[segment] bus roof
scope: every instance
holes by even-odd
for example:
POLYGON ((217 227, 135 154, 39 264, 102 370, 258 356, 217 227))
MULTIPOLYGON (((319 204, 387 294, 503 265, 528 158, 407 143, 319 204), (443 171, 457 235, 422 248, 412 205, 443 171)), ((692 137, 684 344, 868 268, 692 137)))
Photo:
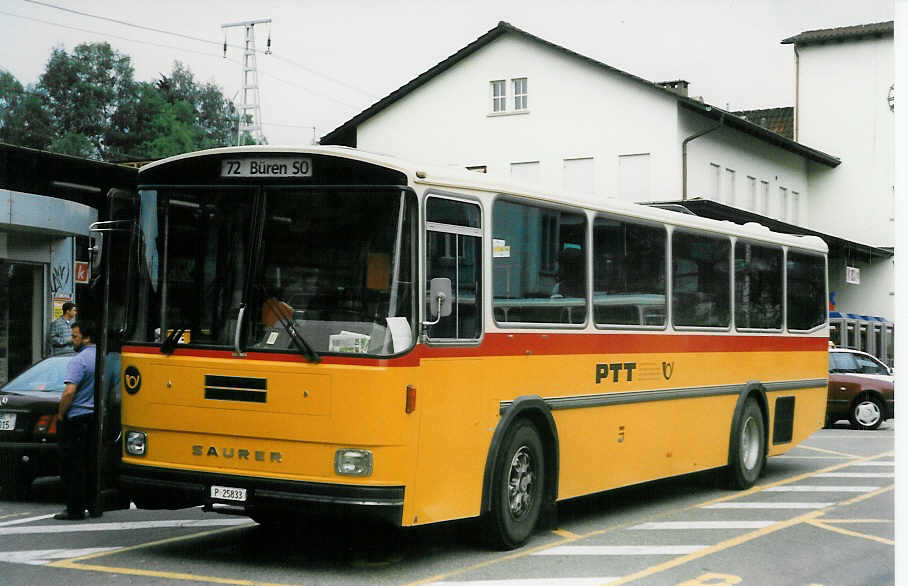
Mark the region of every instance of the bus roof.
POLYGON ((609 199, 597 202, 569 193, 556 190, 541 190, 537 187, 512 181, 508 178, 470 171, 460 167, 416 163, 395 156, 342 146, 307 145, 303 146, 252 145, 237 147, 226 147, 192 152, 174 156, 145 165, 139 170, 139 182, 144 171, 177 161, 196 157, 238 154, 316 154, 331 155, 373 164, 398 171, 406 175, 411 183, 430 187, 469 190, 524 197, 551 204, 576 206, 598 212, 609 213, 681 227, 710 231, 759 241, 770 242, 824 253, 828 253, 828 245, 820 237, 811 235, 803 236, 773 232, 768 227, 752 222, 742 225, 726 220, 717 220, 639 204, 609 199))

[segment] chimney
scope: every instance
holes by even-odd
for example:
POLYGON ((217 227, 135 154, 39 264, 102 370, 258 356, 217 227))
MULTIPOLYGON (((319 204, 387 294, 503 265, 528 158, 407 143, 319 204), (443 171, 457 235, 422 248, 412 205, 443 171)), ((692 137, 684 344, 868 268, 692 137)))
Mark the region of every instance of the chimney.
POLYGON ((669 81, 657 82, 656 85, 664 88, 684 97, 688 97, 688 92, 689 82, 685 80, 675 80, 669 81))

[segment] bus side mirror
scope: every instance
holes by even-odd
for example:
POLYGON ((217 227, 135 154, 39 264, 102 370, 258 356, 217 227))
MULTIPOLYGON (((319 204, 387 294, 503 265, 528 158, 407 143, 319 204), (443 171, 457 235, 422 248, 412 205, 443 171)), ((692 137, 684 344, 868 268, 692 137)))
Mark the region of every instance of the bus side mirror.
POLYGON ((92 274, 98 274, 101 269, 101 263, 103 251, 103 243, 104 245, 103 233, 97 232, 90 237, 91 244, 88 249, 89 256, 92 274))
POLYGON ((451 282, 450 278, 432 278, 430 282, 429 297, 428 295, 430 317, 435 319, 431 322, 424 322, 423 325, 434 325, 438 323, 442 317, 447 317, 452 313, 453 307, 453 298, 451 282))

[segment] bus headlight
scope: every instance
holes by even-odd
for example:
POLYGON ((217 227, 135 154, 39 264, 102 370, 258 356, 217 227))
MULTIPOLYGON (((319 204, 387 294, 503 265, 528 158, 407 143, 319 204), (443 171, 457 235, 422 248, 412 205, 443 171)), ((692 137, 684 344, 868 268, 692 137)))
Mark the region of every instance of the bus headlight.
POLYGON ((368 476, 372 474, 373 460, 373 455, 369 450, 349 449, 341 449, 336 452, 335 459, 335 467, 336 473, 340 475, 361 476, 368 476))
POLYGON ((147 437, 144 432, 134 431, 127 431, 125 449, 128 454, 136 456, 144 456, 146 451, 147 443, 147 437))

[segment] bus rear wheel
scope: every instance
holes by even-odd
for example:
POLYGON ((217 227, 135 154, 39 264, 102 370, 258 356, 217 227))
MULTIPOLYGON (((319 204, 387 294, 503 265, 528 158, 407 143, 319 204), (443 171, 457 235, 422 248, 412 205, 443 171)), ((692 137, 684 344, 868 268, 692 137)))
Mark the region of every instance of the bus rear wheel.
POLYGON ((752 487, 763 469, 766 458, 765 433, 765 425, 762 412, 755 399, 750 398, 746 402, 732 433, 727 480, 730 488, 742 490, 752 487))
POLYGON ((510 428, 497 455, 492 482, 492 498, 491 509, 486 517, 487 536, 494 547, 501 549, 513 549, 526 543, 536 526, 540 516, 544 494, 545 467, 543 447, 539 434, 534 425, 525 419, 520 419, 510 428))

